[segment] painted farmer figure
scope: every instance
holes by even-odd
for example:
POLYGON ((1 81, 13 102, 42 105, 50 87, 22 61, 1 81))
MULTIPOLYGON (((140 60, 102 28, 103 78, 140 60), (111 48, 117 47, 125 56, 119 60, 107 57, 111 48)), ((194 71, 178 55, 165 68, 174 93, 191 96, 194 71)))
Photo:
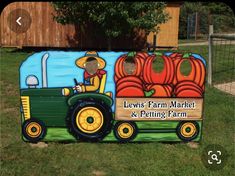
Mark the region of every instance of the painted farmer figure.
POLYGON ((104 82, 101 80, 105 77, 106 79, 106 71, 102 69, 104 68, 106 64, 104 60, 100 57, 99 57, 97 52, 93 51, 89 51, 87 52, 86 52, 85 56, 80 58, 76 60, 76 65, 81 68, 84 69, 85 69, 84 74, 84 83, 79 85, 76 85, 75 88, 78 92, 100 92, 100 88, 103 87, 105 82, 104 82))

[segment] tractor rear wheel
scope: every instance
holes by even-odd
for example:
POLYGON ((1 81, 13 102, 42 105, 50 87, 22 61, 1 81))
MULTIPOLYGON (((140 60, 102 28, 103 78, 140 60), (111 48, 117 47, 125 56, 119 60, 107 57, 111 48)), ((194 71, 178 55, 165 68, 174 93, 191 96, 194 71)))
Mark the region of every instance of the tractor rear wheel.
POLYGON ((101 141, 106 135, 110 133, 112 126, 113 119, 112 115, 112 111, 110 107, 106 105, 103 101, 98 101, 91 98, 89 99, 83 100, 79 100, 75 107, 71 110, 70 117, 68 117, 68 126, 70 133, 71 133, 77 138, 75 139, 80 139, 86 141, 101 141))

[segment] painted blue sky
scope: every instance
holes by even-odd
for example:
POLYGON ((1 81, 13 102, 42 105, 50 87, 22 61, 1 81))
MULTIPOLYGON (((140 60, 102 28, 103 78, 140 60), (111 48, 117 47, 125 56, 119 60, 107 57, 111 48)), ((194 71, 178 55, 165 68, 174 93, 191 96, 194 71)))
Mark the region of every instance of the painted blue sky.
MULTIPOLYGON (((27 76, 31 75, 35 75, 39 80, 39 84, 36 88, 42 88, 42 72, 41 63, 42 57, 45 53, 49 53, 49 57, 47 61, 47 67, 48 87, 52 88, 53 87, 73 87, 75 84, 73 79, 76 78, 78 82, 83 82, 83 76, 84 70, 80 68, 75 65, 75 61, 79 58, 85 55, 86 51, 80 52, 76 52, 54 51, 47 51, 43 52, 36 53, 27 58, 22 64, 20 68, 20 89, 29 88, 26 84, 26 80, 27 76)), ((107 77, 105 89, 105 92, 112 91, 114 98, 115 96, 114 71, 115 62, 119 56, 127 52, 99 52, 98 55, 106 61, 106 65, 104 69, 107 71, 107 77)))
MULTIPOLYGON (((47 61, 47 67, 48 87, 74 87, 74 78, 76 78, 78 82, 83 82, 83 74, 84 70, 76 66, 75 63, 76 59, 81 57, 85 55, 85 51, 74 52, 70 51, 44 51, 42 52, 36 53, 28 57, 22 64, 20 68, 20 89, 29 88, 26 84, 26 78, 30 75, 34 75, 38 78, 39 82, 39 86, 36 87, 41 89, 42 85, 42 72, 41 63, 42 57, 45 53, 49 53, 49 57, 47 61)), ((105 70, 107 71, 107 79, 105 88, 105 92, 109 91, 113 92, 114 98, 115 96, 114 70, 115 63, 119 56, 128 52, 98 52, 99 56, 103 58, 106 62, 105 70)), ((205 61, 200 55, 194 54, 194 58, 195 57, 201 60, 205 63, 205 61)), ((171 54, 171 52, 166 52, 165 55, 171 54)))
MULTIPOLYGON (((74 52, 52 51, 46 51, 44 52, 36 53, 31 56, 27 58, 27 60, 23 62, 20 68, 20 88, 27 88, 26 79, 28 75, 34 75, 38 78, 39 82, 38 88, 42 88, 42 76, 41 59, 44 54, 47 53, 50 55, 47 61, 47 67, 48 87, 74 87, 74 78, 76 78, 79 82, 83 82, 83 74, 84 70, 76 66, 75 63, 76 59, 81 57, 85 55, 85 51, 83 52, 74 52)), ((119 56, 127 52, 98 52, 99 56, 103 58, 106 62, 105 70, 107 71, 107 80, 106 84, 105 91, 110 91, 114 92, 114 79, 113 81, 114 73, 114 66, 116 61, 119 56)))
MULTIPOLYGON (((45 53, 49 53, 49 57, 47 61, 48 87, 71 87, 75 85, 73 79, 76 78, 79 82, 83 82, 83 74, 84 70, 76 66, 75 63, 76 59, 81 57, 85 55, 85 51, 76 52, 66 51, 44 51, 42 52, 36 53, 28 57, 22 64, 20 68, 20 88, 27 88, 26 81, 26 77, 30 75, 34 75, 38 78, 39 82, 38 88, 42 88, 42 80, 41 61, 42 57, 45 53)), ((106 67, 104 68, 107 72, 107 80, 106 84, 105 91, 110 91, 114 92, 114 66, 116 61, 119 56, 127 52, 98 52, 99 56, 103 58, 106 62, 106 67)), ((197 54, 193 54, 193 56, 203 61, 205 65, 205 60, 201 56, 197 54)), ((165 55, 171 54, 171 52, 166 52, 165 55)))
MULTIPOLYGON (((20 68, 20 88, 27 88, 25 80, 28 75, 34 75, 38 78, 39 82, 39 88, 43 87, 42 86, 42 80, 41 61, 42 57, 45 53, 49 53, 49 57, 47 61, 47 67, 48 87, 71 87, 75 85, 73 79, 76 78, 79 82, 83 82, 83 74, 84 70, 76 66, 75 63, 76 59, 81 57, 85 55, 85 51, 73 52, 69 51, 44 51, 42 52, 36 53, 28 57, 22 64, 20 68)), ((125 52, 98 52, 99 56, 103 58, 106 62, 106 67, 104 68, 107 72, 107 83, 104 91, 110 91, 114 92, 114 79, 113 81, 114 73, 114 69, 115 63, 117 59, 120 55, 127 53, 125 52)), ((199 55, 193 53, 193 56, 203 61, 205 65, 205 60, 199 55)), ((171 51, 164 54, 167 55, 171 54, 171 51)))

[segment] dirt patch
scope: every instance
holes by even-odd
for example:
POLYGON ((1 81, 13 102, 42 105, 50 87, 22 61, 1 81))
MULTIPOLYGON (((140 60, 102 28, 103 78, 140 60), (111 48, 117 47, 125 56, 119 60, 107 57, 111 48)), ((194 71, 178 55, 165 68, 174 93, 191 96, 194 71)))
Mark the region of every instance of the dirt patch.
POLYGON ((30 143, 30 146, 34 148, 34 147, 39 148, 43 148, 48 147, 48 144, 44 142, 40 142, 36 143, 30 143))
POLYGON ((234 97, 235 95, 235 82, 228 82, 230 83, 226 83, 214 85, 214 87, 215 87, 220 90, 233 95, 234 97))
POLYGON ((197 142, 188 142, 187 145, 189 148, 195 149, 199 148, 199 143, 197 142))
POLYGON ((107 174, 105 172, 96 170, 92 172, 93 175, 98 176, 105 176, 107 174))

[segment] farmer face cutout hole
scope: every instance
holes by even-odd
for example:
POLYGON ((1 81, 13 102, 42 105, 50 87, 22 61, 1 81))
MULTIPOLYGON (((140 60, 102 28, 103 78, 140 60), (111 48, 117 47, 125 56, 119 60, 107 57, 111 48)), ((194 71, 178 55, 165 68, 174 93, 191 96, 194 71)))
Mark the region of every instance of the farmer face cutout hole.
POLYGON ((134 74, 136 70, 136 66, 134 58, 135 57, 129 56, 128 55, 123 64, 124 70, 124 72, 128 75, 133 75, 134 74))
POLYGON ((156 73, 161 73, 163 70, 165 66, 165 63, 164 59, 160 58, 162 57, 156 56, 152 63, 152 70, 156 73))
POLYGON ((181 63, 180 67, 180 71, 183 76, 189 76, 189 74, 190 74, 192 70, 192 66, 190 61, 189 60, 185 60, 181 63))
POLYGON ((96 58, 92 57, 88 57, 90 58, 87 58, 85 65, 85 67, 84 67, 87 72, 92 75, 96 73, 99 67, 98 64, 98 60, 97 62, 96 58))

